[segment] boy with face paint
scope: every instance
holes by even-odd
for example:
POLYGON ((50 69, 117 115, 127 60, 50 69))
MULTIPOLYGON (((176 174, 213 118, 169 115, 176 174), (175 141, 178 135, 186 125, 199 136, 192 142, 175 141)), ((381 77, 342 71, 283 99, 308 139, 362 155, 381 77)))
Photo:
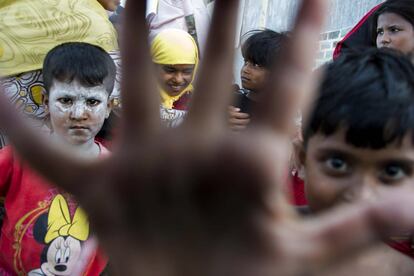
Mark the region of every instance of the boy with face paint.
MULTIPOLYGON (((6 214, 1 231, 0 242, 0 275, 73 275, 79 273, 83 275, 100 275, 105 269, 107 262, 105 257, 97 250, 92 237, 87 216, 71 195, 49 183, 20 160, 11 147, 6 147, 0 151, 0 196, 4 198, 6 214)), ((113 89, 116 69, 112 58, 100 47, 85 43, 75 42, 60 45, 51 50, 45 58, 43 72, 46 91, 44 102, 49 115, 50 133, 51 139, 88 158, 96 158, 109 154, 108 150, 94 139, 111 111, 110 93, 113 89)))
MULTIPOLYGON (((313 113, 309 117, 303 130, 304 144, 300 156, 305 169, 305 190, 311 213, 320 213, 342 204, 352 204, 359 201, 373 202, 381 200, 383 196, 398 187, 413 187, 414 173, 414 80, 414 68, 408 58, 388 49, 371 49, 359 54, 342 55, 338 60, 327 66, 313 113)), ((370 255, 364 255, 359 261, 361 265, 370 265, 374 275, 410 275, 395 272, 405 270, 413 271, 414 263, 401 253, 413 258, 412 234, 403 232, 387 241, 390 246, 385 244, 370 255)), ((334 275, 350 275, 348 269, 345 274, 334 275)))
POLYGON ((81 56, 87 56, 90 51, 98 53, 99 48, 88 44, 80 43, 68 43, 53 49, 46 58, 44 64, 44 79, 45 87, 48 92, 44 99, 45 105, 49 112, 50 124, 52 131, 51 136, 58 140, 63 141, 84 153, 88 156, 97 156, 100 152, 99 145, 95 143, 95 137, 101 128, 105 119, 109 116, 111 109, 111 103, 109 99, 113 87, 112 80, 114 78, 112 70, 113 60, 109 61, 106 54, 100 53, 101 55, 96 57, 91 53, 88 59, 81 56), (71 67, 65 67, 68 61, 76 64, 71 67), (77 52, 77 56, 73 56, 72 52, 77 52), (99 63, 102 63, 102 68, 98 67, 99 63), (61 70, 65 70, 62 75, 61 70), (83 62, 77 62, 78 59, 83 62), (92 68, 96 65, 95 69, 92 68))

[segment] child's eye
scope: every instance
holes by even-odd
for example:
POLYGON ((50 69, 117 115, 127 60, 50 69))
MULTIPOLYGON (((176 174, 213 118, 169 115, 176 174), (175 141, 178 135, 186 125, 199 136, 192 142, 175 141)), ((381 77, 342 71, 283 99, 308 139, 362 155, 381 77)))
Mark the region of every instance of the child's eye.
POLYGON ((87 102, 88 105, 91 106, 95 106, 99 104, 100 102, 99 100, 93 99, 88 99, 87 102))
POLYGON ((58 101, 63 104, 66 105, 71 105, 73 103, 72 100, 73 99, 67 98, 59 98, 58 101))
POLYGON ((249 66, 257 68, 263 68, 262 66, 256 63, 246 60, 244 60, 244 66, 249 66))
POLYGON ((390 164, 392 165, 388 165, 383 168, 380 174, 380 178, 383 179, 381 180, 387 183, 401 180, 402 179, 407 176, 407 171, 403 166, 396 164, 390 164))
POLYGON ((383 29, 377 29, 377 35, 383 35, 384 33, 383 29))
POLYGON ((397 28, 394 27, 389 30, 394 33, 401 31, 399 30, 401 29, 397 28))
POLYGON ((184 70, 183 73, 187 75, 191 75, 193 73, 193 69, 187 69, 189 70, 184 70))
POLYGON ((348 171, 349 167, 346 161, 339 157, 334 157, 326 159, 324 164, 329 171, 336 173, 344 173, 348 171))
POLYGON ((169 73, 173 73, 177 70, 175 68, 164 66, 163 68, 164 72, 169 73))

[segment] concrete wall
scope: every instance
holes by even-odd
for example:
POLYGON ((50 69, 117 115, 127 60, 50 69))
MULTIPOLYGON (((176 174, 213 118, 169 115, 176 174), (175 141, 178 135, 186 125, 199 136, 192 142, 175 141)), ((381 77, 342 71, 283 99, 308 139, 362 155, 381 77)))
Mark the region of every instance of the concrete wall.
POLYGON ((326 31, 331 31, 336 30, 355 25, 359 20, 360 18, 364 16, 366 12, 379 3, 383 2, 383 0, 330 0, 331 4, 330 14, 327 22, 326 31))
MULTIPOLYGON (((320 48, 315 65, 318 66, 332 59, 332 54, 337 42, 342 39, 349 30, 372 8, 384 0, 329 0, 331 4, 326 24, 320 39, 320 48)), ((300 2, 299 0, 244 0, 241 11, 241 35, 250 30, 264 27, 272 29, 276 31, 283 31, 290 30, 300 2)), ((240 52, 237 53, 235 72, 235 80, 239 82, 239 72, 243 62, 241 56, 240 52)))
MULTIPOLYGON (((267 27, 278 31, 290 29, 300 2, 299 0, 244 0, 244 8, 241 12, 243 13, 243 29, 246 30, 254 28, 267 27)), ((330 9, 325 28, 325 31, 331 31, 353 26, 368 11, 377 4, 383 2, 383 0, 330 0, 330 9)))

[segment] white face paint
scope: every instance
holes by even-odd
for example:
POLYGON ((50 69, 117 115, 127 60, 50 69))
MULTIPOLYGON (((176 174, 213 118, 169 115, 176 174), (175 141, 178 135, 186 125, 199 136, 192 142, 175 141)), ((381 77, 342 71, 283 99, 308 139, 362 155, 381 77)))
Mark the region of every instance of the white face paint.
POLYGON ((94 87, 87 87, 83 86, 76 80, 70 83, 60 82, 55 80, 49 92, 48 103, 51 125, 53 130, 53 134, 63 139, 71 144, 78 145, 82 145, 88 143, 94 144, 94 138, 101 128, 105 119, 109 116, 110 112, 109 96, 103 85, 94 87))

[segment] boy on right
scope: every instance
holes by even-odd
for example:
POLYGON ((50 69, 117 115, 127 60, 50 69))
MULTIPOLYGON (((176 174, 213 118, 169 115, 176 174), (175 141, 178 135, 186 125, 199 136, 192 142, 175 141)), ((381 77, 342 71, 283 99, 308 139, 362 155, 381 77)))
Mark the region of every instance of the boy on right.
MULTIPOLYGON (((353 54, 345 55, 327 66, 313 113, 304 122, 303 138, 304 142, 300 156, 305 169, 305 187, 308 203, 312 213, 319 213, 341 204, 351 204, 357 201, 378 201, 395 187, 410 186, 414 187, 414 68, 409 59, 398 53, 388 50, 371 49, 361 54, 353 54)), ((414 262, 403 256, 398 251, 414 258, 411 234, 407 233, 390 239, 389 243, 396 251, 385 245, 372 255, 374 267, 379 270, 372 275, 401 275, 398 271, 414 271, 414 262)), ((368 257, 364 257, 365 266, 371 262, 368 257)))

